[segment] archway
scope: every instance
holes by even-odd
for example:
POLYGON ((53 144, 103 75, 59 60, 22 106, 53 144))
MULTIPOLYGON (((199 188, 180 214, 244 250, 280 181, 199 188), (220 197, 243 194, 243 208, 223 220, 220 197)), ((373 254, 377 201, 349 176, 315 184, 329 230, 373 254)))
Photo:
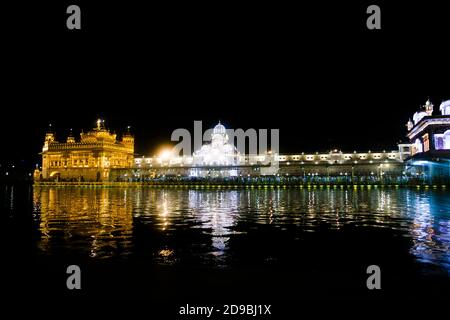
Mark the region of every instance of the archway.
POLYGON ((56 171, 55 171, 50 174, 50 178, 56 181, 59 181, 60 179, 60 172, 56 171))
POLYGON ((443 149, 445 149, 450 150, 450 130, 448 130, 444 132, 443 137, 443 149))
POLYGON ((420 153, 423 152, 423 146, 420 140, 421 139, 416 139, 414 144, 416 153, 420 153))

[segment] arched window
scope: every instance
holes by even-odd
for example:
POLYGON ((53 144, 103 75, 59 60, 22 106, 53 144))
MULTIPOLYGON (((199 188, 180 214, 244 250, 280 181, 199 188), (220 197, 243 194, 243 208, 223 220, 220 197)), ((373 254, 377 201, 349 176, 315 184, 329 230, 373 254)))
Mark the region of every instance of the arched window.
POLYGON ((450 150, 450 130, 448 130, 444 132, 443 139, 443 148, 449 150, 450 150))
POLYGON ((414 147, 415 145, 416 153, 420 153, 423 152, 423 146, 420 140, 421 139, 416 139, 415 142, 414 147))

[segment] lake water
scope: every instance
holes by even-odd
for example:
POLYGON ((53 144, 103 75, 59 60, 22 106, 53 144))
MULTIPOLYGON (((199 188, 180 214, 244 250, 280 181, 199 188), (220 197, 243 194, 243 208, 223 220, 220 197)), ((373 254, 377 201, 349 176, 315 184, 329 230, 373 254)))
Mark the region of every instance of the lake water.
MULTIPOLYGON (((15 257, 27 255, 33 263, 49 265, 55 261, 78 261, 89 265, 120 266, 128 263, 134 266, 140 263, 165 270, 184 270, 188 268, 212 273, 230 270, 248 270, 249 274, 261 272, 255 281, 267 276, 269 284, 271 275, 296 274, 305 275, 302 283, 308 288, 317 286, 308 282, 311 275, 324 275, 325 279, 348 279, 331 284, 338 289, 345 282, 346 290, 364 287, 365 282, 357 277, 365 278, 366 266, 376 264, 386 271, 387 287, 397 290, 409 283, 411 287, 438 286, 437 291, 446 295, 450 277, 450 192, 443 190, 427 190, 384 188, 358 189, 302 189, 298 188, 276 189, 241 189, 209 190, 189 189, 40 187, 24 186, 3 186, 1 197, 3 240, 7 242, 8 253, 15 257)), ((328 280, 324 280, 322 285, 327 286, 328 280)), ((272 279, 275 287, 278 280, 272 279)))

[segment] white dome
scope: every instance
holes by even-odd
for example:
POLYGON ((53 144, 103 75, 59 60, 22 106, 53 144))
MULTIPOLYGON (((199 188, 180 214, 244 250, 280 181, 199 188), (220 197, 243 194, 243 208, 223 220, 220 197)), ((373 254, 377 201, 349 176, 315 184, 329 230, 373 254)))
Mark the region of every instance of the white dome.
POLYGON ((213 130, 213 134, 226 134, 226 128, 219 122, 220 123, 216 125, 213 130))
POLYGON ((414 124, 416 124, 424 117, 428 115, 426 112, 422 111, 420 112, 416 112, 413 117, 414 124))
POLYGON ((229 138, 226 132, 226 128, 220 123, 213 128, 213 133, 211 139, 211 143, 203 145, 201 148, 193 153, 194 160, 193 160, 195 164, 206 165, 232 165, 236 164, 238 152, 237 151, 233 144, 229 144, 228 141, 229 138))
POLYGON ((443 116, 444 115, 450 115, 450 100, 449 100, 442 102, 442 104, 440 106, 440 110, 443 116))

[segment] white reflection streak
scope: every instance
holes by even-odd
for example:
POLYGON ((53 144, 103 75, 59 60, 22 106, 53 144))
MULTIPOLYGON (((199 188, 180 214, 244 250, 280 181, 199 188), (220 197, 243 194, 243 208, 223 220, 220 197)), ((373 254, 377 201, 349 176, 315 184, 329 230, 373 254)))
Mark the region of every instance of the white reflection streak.
POLYGON ((211 228, 212 244, 213 247, 219 251, 215 254, 222 254, 226 247, 226 243, 229 239, 228 234, 230 233, 229 228, 235 224, 235 215, 232 213, 238 209, 238 201, 237 192, 233 191, 212 193, 206 193, 195 191, 189 193, 189 206, 197 212, 203 228, 211 228))
POLYGON ((429 198, 422 199, 418 194, 413 201, 414 201, 414 209, 415 211, 412 228, 413 247, 411 248, 411 252, 419 258, 425 261, 430 261, 434 260, 433 254, 434 248, 436 244, 433 238, 435 231, 433 227, 434 222, 434 218, 431 212, 429 198))
POLYGON ((168 226, 168 217, 169 213, 168 206, 167 193, 164 191, 162 194, 162 198, 161 209, 163 210, 159 210, 157 211, 161 212, 162 222, 162 230, 165 231, 168 226))

